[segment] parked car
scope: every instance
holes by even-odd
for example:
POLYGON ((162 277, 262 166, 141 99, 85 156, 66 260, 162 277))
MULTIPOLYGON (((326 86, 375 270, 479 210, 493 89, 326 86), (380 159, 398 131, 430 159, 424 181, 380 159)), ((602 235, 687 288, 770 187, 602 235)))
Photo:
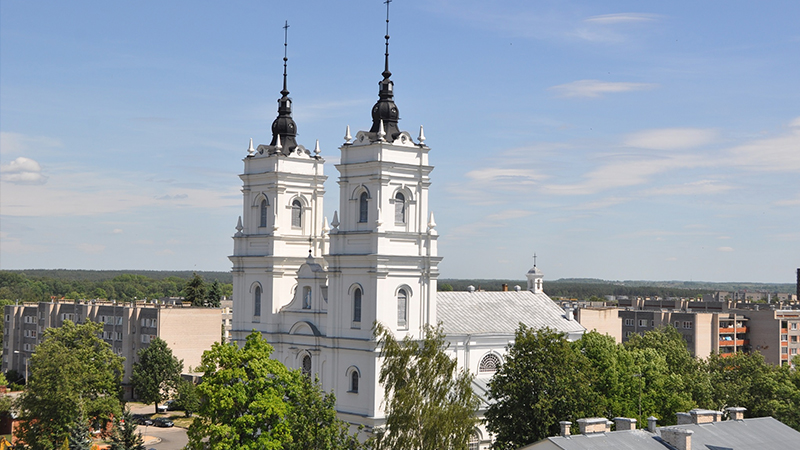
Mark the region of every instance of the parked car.
POLYGON ((175 410, 178 405, 175 401, 176 400, 169 400, 165 402, 164 403, 164 404, 167 408, 168 411, 172 411, 175 410))
POLYGON ((162 405, 157 405, 156 408, 158 413, 166 413, 168 409, 168 408, 165 403, 162 405))
POLYGON ((140 415, 134 415, 133 418, 134 423, 138 424, 139 425, 152 426, 154 422, 150 419, 144 416, 140 415))
POLYGON ((174 423, 170 420, 165 418, 158 418, 153 421, 153 424, 158 427, 173 427, 174 423))

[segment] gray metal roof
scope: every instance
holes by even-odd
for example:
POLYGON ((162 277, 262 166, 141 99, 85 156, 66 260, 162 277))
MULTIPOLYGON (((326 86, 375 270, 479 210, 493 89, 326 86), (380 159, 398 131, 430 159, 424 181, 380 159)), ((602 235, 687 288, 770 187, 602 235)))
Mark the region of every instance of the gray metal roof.
POLYGON ((544 293, 537 294, 526 290, 525 291, 459 292, 437 292, 437 319, 442 321, 446 334, 512 334, 518 329, 521 322, 532 328, 548 327, 567 333, 582 333, 586 329, 574 320, 567 320, 565 312, 544 293))
POLYGON ((782 450, 800 447, 800 433, 771 417, 746 419, 741 421, 732 420, 699 424, 690 424, 656 428, 659 433, 653 434, 645 430, 620 431, 582 435, 574 435, 567 437, 555 436, 521 448, 520 450, 531 450, 551 448, 566 450, 601 450, 605 449, 624 450, 663 450, 672 448, 659 435, 664 428, 679 428, 692 430, 691 445, 693 450, 782 450))
POLYGON ((753 449, 764 450, 772 450, 796 448, 800 448, 800 433, 788 426, 771 417, 745 419, 741 421, 729 420, 697 425, 695 424, 679 425, 675 428, 683 428, 692 430, 692 449, 737 450, 753 449))

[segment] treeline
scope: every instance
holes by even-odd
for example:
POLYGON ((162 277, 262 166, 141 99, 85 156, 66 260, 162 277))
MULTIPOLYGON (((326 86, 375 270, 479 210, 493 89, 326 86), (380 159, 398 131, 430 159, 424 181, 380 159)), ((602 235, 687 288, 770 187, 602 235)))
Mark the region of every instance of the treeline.
MULTIPOLYGON (((14 271, 0 271, 0 299, 25 302, 49 301, 52 297, 71 299, 104 299, 125 301, 186 296, 187 284, 193 277, 193 272, 181 272, 185 277, 172 276, 157 278, 128 273, 120 274, 108 279, 92 279, 65 277, 33 276, 26 272, 14 271)), ((221 295, 230 297, 232 293, 232 284, 219 282, 217 278, 205 279, 200 272, 197 275, 206 282, 219 286, 221 295)), ((68 272, 81 273, 85 271, 63 271, 68 272)), ((95 275, 98 271, 86 271, 95 275)))
MULTIPOLYGON (((623 296, 647 296, 695 298, 704 294, 716 291, 711 289, 692 289, 662 286, 650 286, 622 285, 600 280, 583 281, 573 280, 566 281, 557 280, 555 281, 546 281, 544 287, 546 293, 551 297, 559 297, 582 300, 588 300, 593 297, 602 298, 607 295, 623 296)), ((507 284, 510 291, 518 284, 522 289, 527 289, 527 282, 519 280, 472 280, 440 279, 439 284, 439 291, 466 291, 470 285, 478 289, 489 291, 499 291, 503 289, 503 284, 507 284)))
POLYGON ((489 397, 493 400, 486 414, 488 428, 496 437, 495 448, 517 448, 559 433, 559 421, 573 421, 589 417, 635 417, 639 423, 646 424, 648 416, 655 416, 661 425, 676 424, 676 413, 698 408, 720 410, 730 406, 746 407, 746 417, 772 417, 795 429, 800 429, 800 372, 788 365, 776 366, 768 364, 758 352, 750 354, 739 353, 725 358, 716 353, 704 360, 692 358, 680 333, 670 326, 635 336, 623 344, 617 344, 613 338, 593 332, 587 333, 578 341, 570 342, 558 332, 548 329, 532 329, 521 325, 504 361, 489 383, 489 397))
POLYGON ((167 278, 177 278, 188 280, 196 273, 207 281, 212 282, 216 280, 224 284, 228 284, 232 283, 232 276, 231 272, 208 271, 167 271, 145 270, 92 270, 70 269, 27 269, 23 270, 8 270, 8 272, 17 273, 33 278, 49 278, 74 281, 80 280, 89 281, 106 281, 111 280, 121 275, 141 275, 154 280, 163 280, 167 278))

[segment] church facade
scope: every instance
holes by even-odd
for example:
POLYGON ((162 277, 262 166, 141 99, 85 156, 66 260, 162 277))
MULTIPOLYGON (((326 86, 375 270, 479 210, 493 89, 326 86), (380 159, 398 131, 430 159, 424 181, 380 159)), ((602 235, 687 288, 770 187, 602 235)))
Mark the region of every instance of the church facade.
MULTIPOLYGON (((319 378, 324 390, 335 392, 339 417, 354 424, 364 424, 367 432, 383 423, 383 388, 377 382, 381 364, 380 353, 372 334, 372 324, 377 321, 393 331, 398 339, 421 336, 425 326, 442 322, 450 344, 450 354, 458 359, 460 368, 476 373, 475 391, 481 396, 521 321, 531 326, 549 326, 577 338, 585 331, 542 292, 542 273, 535 266, 528 274, 528 288, 505 292, 437 292, 438 262, 436 222, 427 202, 433 168, 427 160, 430 151, 421 126, 417 138, 399 128, 399 116, 389 64, 387 35, 385 65, 370 128, 351 136, 349 125, 340 151, 338 208, 330 222, 323 216, 324 164, 318 141, 312 151, 296 142, 297 127, 292 117, 292 102, 288 95, 285 60, 282 96, 278 101, 278 116, 272 124, 272 142, 254 147, 251 140, 242 175, 243 211, 236 228, 232 265, 234 291, 232 339, 240 343, 254 330, 260 332, 275 349, 273 356, 289 367, 319 378)), ((476 429, 472 449, 490 441, 484 429, 476 429)))

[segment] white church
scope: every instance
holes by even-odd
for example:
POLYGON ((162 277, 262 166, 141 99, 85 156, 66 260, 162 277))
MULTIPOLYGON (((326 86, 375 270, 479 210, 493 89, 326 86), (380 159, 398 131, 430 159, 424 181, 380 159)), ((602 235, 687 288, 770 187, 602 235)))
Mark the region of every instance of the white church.
MULTIPOLYGON (((527 288, 500 292, 437 292, 438 265, 442 258, 438 254, 436 224, 427 199, 433 167, 428 163, 429 150, 421 126, 416 139, 398 127, 399 113, 393 97, 387 32, 385 66, 379 86, 379 99, 372 109, 372 124, 368 131, 359 131, 352 138, 349 126, 340 149, 338 208, 329 224, 323 213, 325 168, 318 141, 312 151, 296 142, 297 127, 292 117, 292 103, 287 87, 286 60, 284 56, 283 87, 270 143, 253 147, 252 139, 244 163, 242 179, 243 211, 236 228, 232 265, 234 291, 232 339, 240 343, 255 329, 275 348, 273 357, 288 366, 319 377, 323 390, 335 392, 339 417, 354 424, 363 424, 367 433, 384 422, 383 387, 377 383, 381 362, 371 327, 376 320, 393 330, 398 339, 421 336, 425 326, 442 323, 459 368, 476 374, 474 390, 485 402, 486 385, 500 362, 520 322, 532 327, 552 327, 577 340, 586 330, 543 292, 541 271, 535 266, 527 273, 527 288)), ((469 449, 487 448, 492 441, 483 426, 477 424, 469 449)))

